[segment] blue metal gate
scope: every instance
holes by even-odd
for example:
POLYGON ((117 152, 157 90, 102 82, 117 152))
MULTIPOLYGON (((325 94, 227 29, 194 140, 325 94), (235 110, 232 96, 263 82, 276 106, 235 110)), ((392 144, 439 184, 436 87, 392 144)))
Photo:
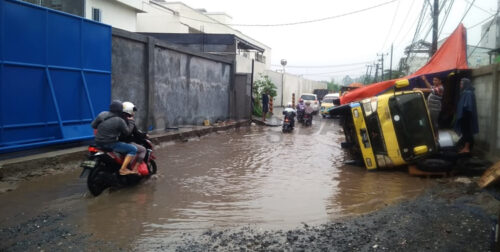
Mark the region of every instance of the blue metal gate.
POLYGON ((111 95, 111 27, 75 16, 15 0, 0 0, 0 153, 8 152, 51 144, 92 138, 93 134, 90 123, 97 113, 108 108, 111 95))

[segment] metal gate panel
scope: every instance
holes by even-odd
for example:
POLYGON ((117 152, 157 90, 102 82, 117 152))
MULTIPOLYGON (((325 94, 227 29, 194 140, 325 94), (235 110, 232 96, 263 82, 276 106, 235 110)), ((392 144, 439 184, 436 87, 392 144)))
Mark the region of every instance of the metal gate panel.
POLYGON ((75 16, 14 0, 0 0, 0 153, 71 141, 89 139, 93 137, 92 130, 89 124, 98 112, 107 109, 111 95, 111 27, 75 16))

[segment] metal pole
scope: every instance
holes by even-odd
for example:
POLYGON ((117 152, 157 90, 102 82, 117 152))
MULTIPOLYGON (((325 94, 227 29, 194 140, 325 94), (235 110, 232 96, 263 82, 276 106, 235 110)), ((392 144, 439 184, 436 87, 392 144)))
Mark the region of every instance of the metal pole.
POLYGON ((284 81, 285 69, 283 65, 282 81, 281 90, 282 91, 281 94, 281 105, 283 108, 283 102, 284 86, 284 81))
POLYGON ((390 66, 389 75, 389 79, 393 79, 392 74, 392 68, 393 52, 393 44, 391 44, 391 51, 390 66))
POLYGON ((431 56, 437 51, 438 30, 439 9, 439 0, 434 0, 433 15, 432 14, 433 20, 433 35, 432 39, 431 56))

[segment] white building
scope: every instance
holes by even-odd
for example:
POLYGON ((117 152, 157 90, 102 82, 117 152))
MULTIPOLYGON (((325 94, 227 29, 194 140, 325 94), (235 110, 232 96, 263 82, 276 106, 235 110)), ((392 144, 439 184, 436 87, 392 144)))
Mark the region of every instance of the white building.
POLYGON ((232 21, 232 17, 226 13, 220 12, 208 12, 203 9, 195 9, 181 2, 167 2, 163 0, 150 0, 149 3, 144 5, 144 12, 137 15, 137 31, 148 33, 196 33, 219 34, 232 34, 252 44, 264 49, 263 53, 258 52, 240 51, 236 51, 237 62, 241 62, 237 68, 237 72, 248 72, 249 63, 252 59, 256 59, 260 63, 264 63, 264 67, 257 64, 261 68, 270 69, 271 63, 271 55, 272 51, 270 47, 261 42, 256 40, 233 28, 229 25, 232 21), (240 64, 244 61, 248 61, 246 64, 240 64))
POLYGON ((22 0, 34 4, 35 4, 65 12, 110 25, 122 29, 134 32, 136 31, 137 18, 137 14, 143 12, 143 8, 144 2, 148 3, 148 0, 22 0))

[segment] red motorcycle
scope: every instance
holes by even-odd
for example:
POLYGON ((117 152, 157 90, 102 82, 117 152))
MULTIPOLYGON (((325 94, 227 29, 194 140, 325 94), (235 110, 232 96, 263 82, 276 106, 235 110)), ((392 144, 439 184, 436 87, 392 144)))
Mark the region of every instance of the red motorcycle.
POLYGON ((147 151, 143 162, 138 167, 139 174, 123 175, 118 174, 126 154, 116 153, 112 149, 100 148, 92 144, 88 148, 89 152, 88 157, 80 166, 84 169, 80 175, 81 178, 87 176, 87 185, 89 190, 94 196, 98 196, 100 194, 107 188, 117 188, 135 185, 143 179, 148 178, 157 172, 156 158, 153 153, 153 144, 149 139, 145 138, 141 139, 136 139, 135 143, 139 144, 145 147, 147 151))

